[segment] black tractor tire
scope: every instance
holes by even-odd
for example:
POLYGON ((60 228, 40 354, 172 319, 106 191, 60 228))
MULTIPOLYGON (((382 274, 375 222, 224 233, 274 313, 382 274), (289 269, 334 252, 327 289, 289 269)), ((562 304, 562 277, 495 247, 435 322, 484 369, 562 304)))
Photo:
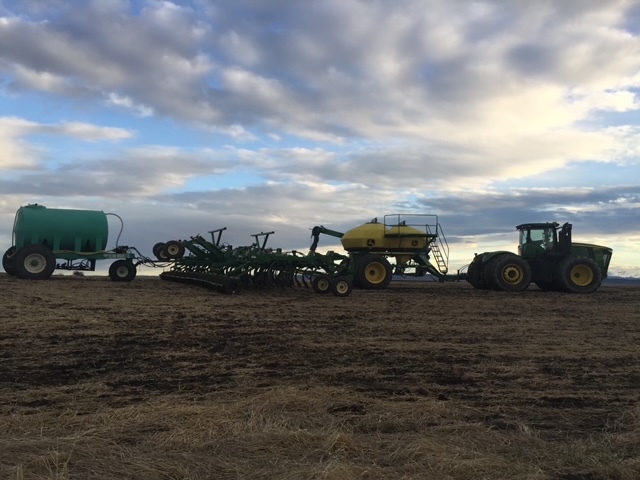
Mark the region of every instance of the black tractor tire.
POLYGON ((535 282, 536 286, 541 290, 545 292, 557 291, 557 288, 554 282, 546 282, 538 281, 540 282, 535 282))
POLYGON ((358 261, 355 272, 355 281, 358 286, 365 289, 383 289, 388 286, 392 279, 392 268, 388 260, 381 255, 367 254, 358 261))
POLYGON ((165 243, 163 242, 158 242, 153 246, 152 251, 156 258, 161 261, 168 261, 169 259, 168 255, 165 248, 165 243))
POLYGON ((135 265, 131 262, 126 260, 117 260, 110 265, 109 272, 109 276, 112 281, 119 282, 128 282, 132 281, 135 277, 137 272, 135 265))
POLYGON ((328 275, 318 275, 313 278, 312 282, 312 286, 313 290, 317 293, 326 293, 330 291, 332 282, 328 275))
POLYGON ((480 254, 475 256, 473 260, 469 265, 467 272, 467 282, 477 289, 485 289, 489 288, 486 283, 484 279, 484 272, 485 266, 482 260, 485 254, 480 254))
POLYGON ((22 248, 16 252, 13 257, 16 275, 20 278, 34 280, 44 280, 50 277, 55 269, 56 265, 56 259, 54 254, 48 247, 38 244, 33 244, 22 248))
POLYGON ((167 257, 170 259, 179 259, 183 257, 185 253, 185 248, 179 241, 172 240, 165 243, 163 249, 166 253, 167 257))
POLYGON ((16 247, 12 246, 3 254, 2 261, 2 266, 5 271, 8 275, 15 276, 17 272, 15 266, 15 257, 16 247))
POLYGON ((490 287, 496 290, 511 292, 519 292, 525 290, 529 285, 531 281, 531 270, 527 262, 519 256, 512 254, 505 254, 495 257, 490 263, 487 279, 490 287))
POLYGON ((353 288, 353 284, 349 277, 345 276, 337 276, 331 283, 331 290, 334 296, 341 297, 345 297, 351 294, 353 288))
POLYGON ((597 263, 592 259, 585 257, 570 255, 561 260, 557 265, 554 272, 554 283, 559 290, 570 293, 593 293, 599 288, 602 282, 602 273, 597 263))

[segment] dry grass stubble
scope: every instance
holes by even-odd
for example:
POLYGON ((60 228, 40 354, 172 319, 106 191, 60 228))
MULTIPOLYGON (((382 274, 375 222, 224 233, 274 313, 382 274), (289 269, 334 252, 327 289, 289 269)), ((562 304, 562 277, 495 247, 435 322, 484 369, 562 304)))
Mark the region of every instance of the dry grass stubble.
POLYGON ((0 314, 0 478, 14 479, 356 479, 482 479, 630 480, 640 478, 640 425, 638 351, 638 288, 607 288, 592 297, 570 296, 529 291, 513 296, 475 291, 463 285, 393 285, 387 292, 356 292, 345 300, 316 295, 308 291, 247 292, 232 297, 144 278, 123 286, 96 278, 55 278, 48 282, 23 282, 0 275, 4 308, 0 314))

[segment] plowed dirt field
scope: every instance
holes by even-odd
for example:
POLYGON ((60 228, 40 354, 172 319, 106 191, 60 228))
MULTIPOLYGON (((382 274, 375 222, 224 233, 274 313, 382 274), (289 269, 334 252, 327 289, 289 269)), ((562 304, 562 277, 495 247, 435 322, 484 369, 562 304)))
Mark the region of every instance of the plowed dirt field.
POLYGON ((245 290, 240 295, 224 295, 195 286, 164 282, 156 277, 140 277, 125 285, 102 277, 55 276, 45 281, 25 281, 0 273, 0 479, 357 479, 493 479, 632 480, 640 477, 640 287, 603 287, 593 295, 546 294, 533 287, 522 293, 479 291, 464 283, 394 282, 384 291, 356 290, 347 298, 316 294, 310 289, 245 290))

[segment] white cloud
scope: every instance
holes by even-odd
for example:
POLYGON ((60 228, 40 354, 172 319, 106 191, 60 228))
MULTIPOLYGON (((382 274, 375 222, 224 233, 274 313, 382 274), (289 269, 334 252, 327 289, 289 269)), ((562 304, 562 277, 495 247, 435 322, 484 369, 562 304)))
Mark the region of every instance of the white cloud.
POLYGON ((309 217, 345 222, 385 213, 394 208, 437 208, 465 224, 464 214, 473 213, 473 228, 482 232, 520 214, 562 213, 576 215, 604 213, 634 226, 627 213, 636 202, 633 191, 637 171, 640 70, 640 40, 631 20, 635 2, 613 0, 609 2, 588 1, 484 2, 424 0, 373 1, 311 0, 307 2, 240 0, 232 2, 96 1, 18 2, 0 12, 0 85, 18 106, 21 98, 38 99, 54 120, 0 119, 0 168, 14 170, 0 181, 6 194, 66 197, 70 194, 112 202, 122 197, 141 202, 162 202, 177 222, 181 205, 198 212, 221 211, 255 221, 268 218, 293 232, 309 217), (633 184, 620 187, 623 201, 616 202, 615 185, 600 186, 603 192, 575 193, 588 169, 605 164, 633 184), (508 181, 540 181, 564 171, 565 189, 539 191, 505 190, 508 181), (79 146, 68 157, 46 139, 112 142, 85 154, 79 146), (137 145, 114 151, 114 140, 137 145), (98 120, 104 113, 122 124, 98 120), (495 218, 482 216, 483 202, 495 218), (565 172, 579 169, 575 179, 565 172), (237 177, 250 175, 244 185, 237 177))

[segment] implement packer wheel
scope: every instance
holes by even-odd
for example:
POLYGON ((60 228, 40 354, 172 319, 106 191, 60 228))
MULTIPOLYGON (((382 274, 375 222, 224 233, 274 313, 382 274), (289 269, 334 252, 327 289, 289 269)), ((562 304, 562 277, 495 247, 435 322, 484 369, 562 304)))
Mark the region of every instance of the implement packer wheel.
POLYGON ((512 292, 517 292, 525 290, 529 286, 531 279, 531 271, 527 262, 517 255, 511 254, 506 254, 496 257, 491 261, 488 273, 489 285, 496 290, 512 292))
POLYGON ((135 266, 132 262, 125 260, 117 260, 110 265, 109 272, 109 276, 113 281, 120 282, 128 282, 132 281, 135 277, 137 272, 135 266))
POLYGON ((17 276, 24 279, 41 280, 49 278, 55 269, 56 265, 56 260, 52 251, 44 245, 37 244, 33 244, 25 247, 16 252, 14 256, 14 263, 15 271, 17 276))
POLYGON ((344 276, 337 276, 331 284, 331 290, 335 296, 341 297, 345 297, 349 295, 352 291, 353 285, 351 281, 348 277, 344 276))
POLYGON ((158 242, 153 246, 152 251, 158 260, 163 261, 168 261, 169 257, 165 247, 165 243, 163 242, 158 242))
POLYGON ((312 283, 312 287, 315 292, 320 293, 326 293, 330 291, 332 286, 330 277, 327 275, 318 275, 313 278, 312 283))
POLYGON ((554 273, 554 281, 559 290, 571 293, 593 293, 600 287, 602 280, 602 273, 597 263, 593 260, 589 258, 570 255, 559 262, 554 273))
POLYGON ((359 287, 367 289, 383 289, 388 286, 392 279, 392 268, 388 260, 381 255, 367 254, 360 259, 356 267, 355 276, 356 283, 359 287))
POLYGON ((16 275, 15 260, 14 255, 16 251, 16 247, 12 245, 4 254, 2 260, 2 266, 5 271, 8 275, 14 276, 16 275))
POLYGON ((166 254, 169 259, 179 259, 183 257, 185 253, 185 248, 179 241, 172 240, 165 243, 163 250, 166 254))

